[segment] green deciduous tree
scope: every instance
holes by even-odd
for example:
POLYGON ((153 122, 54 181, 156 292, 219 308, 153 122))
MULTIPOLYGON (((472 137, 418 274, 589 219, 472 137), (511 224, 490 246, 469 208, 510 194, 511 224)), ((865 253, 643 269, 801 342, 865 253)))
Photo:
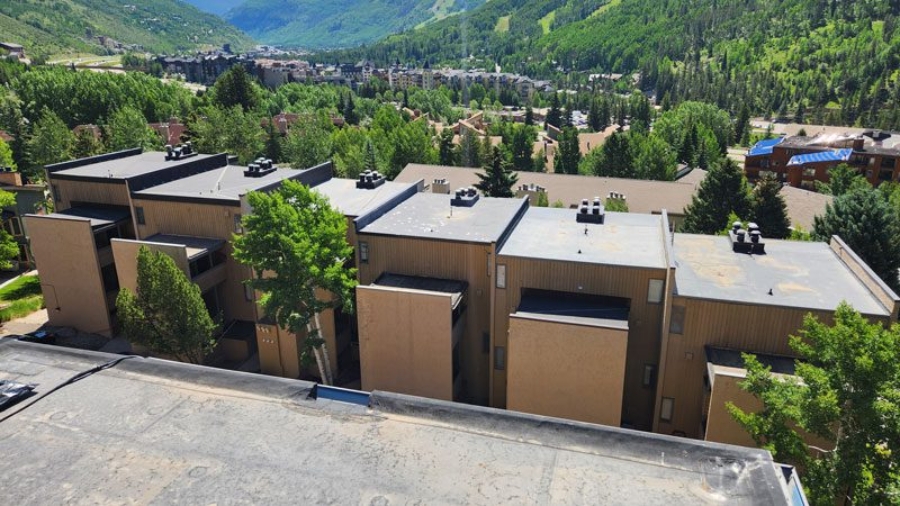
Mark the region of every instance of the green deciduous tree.
POLYGON ((752 355, 743 355, 748 374, 740 386, 761 400, 763 407, 758 413, 747 413, 729 403, 728 409, 759 445, 771 451, 777 460, 797 465, 803 474, 803 484, 812 504, 894 504, 900 496, 900 470, 897 466, 897 453, 900 449, 900 327, 895 323, 889 329, 877 323, 870 323, 845 302, 835 312, 833 326, 828 326, 810 315, 806 317, 800 336, 791 336, 790 345, 802 359, 796 366, 796 378, 776 378, 752 355), (810 448, 805 441, 804 434, 812 434, 832 444, 834 448, 810 448))
POLYGON ((170 257, 160 252, 153 252, 142 246, 137 255, 137 287, 134 293, 126 288, 120 290, 116 304, 124 336, 135 343, 145 346, 154 352, 173 356, 180 360, 199 364, 215 345, 213 337, 217 324, 208 311, 198 286, 190 281, 187 276, 170 257))
POLYGON ((292 125, 285 140, 284 147, 285 158, 293 168, 302 169, 312 167, 328 160, 332 153, 332 143, 330 134, 333 127, 330 118, 325 112, 301 118, 298 122, 292 125))
POLYGON ((28 159, 32 165, 29 175, 33 179, 39 179, 45 165, 66 161, 72 158, 74 148, 76 140, 74 135, 56 114, 48 109, 44 109, 40 117, 34 125, 31 134, 26 143, 26 148, 28 152, 28 159))
POLYGON ((869 188, 858 188, 845 193, 826 206, 825 214, 814 218, 813 236, 816 240, 827 241, 834 235, 838 236, 886 283, 896 291, 900 291, 900 282, 898 282, 898 269, 900 269, 900 219, 897 208, 890 203, 882 192, 869 188))
POLYGON ((320 335, 319 315, 323 310, 343 306, 345 312, 352 312, 355 270, 346 266, 354 253, 346 238, 347 221, 341 213, 333 209, 326 198, 300 183, 286 180, 278 190, 272 193, 251 192, 247 197, 254 212, 243 219, 244 233, 234 237, 234 257, 240 262, 253 268, 256 276, 248 283, 262 294, 260 304, 267 315, 283 328, 303 338, 300 353, 301 363, 310 364, 314 359, 318 364, 322 381, 329 384, 333 381, 324 341, 320 335), (319 290, 329 293, 328 297, 316 296, 319 290))
POLYGON ((481 181, 474 186, 487 196, 494 197, 513 197, 514 195, 512 188, 518 180, 518 176, 509 169, 509 165, 499 148, 493 147, 490 162, 484 166, 485 174, 479 173, 477 175, 481 181))
POLYGON ((634 158, 632 174, 628 176, 643 179, 670 181, 675 179, 677 168, 676 152, 667 143, 655 134, 643 135, 630 131, 628 135, 631 146, 631 153, 634 158))
POLYGON ((558 144, 557 151, 554 158, 554 173, 577 174, 579 165, 581 159, 580 146, 578 132, 574 127, 564 127, 558 139, 558 144))
POLYGON ((763 237, 782 239, 789 237, 791 233, 786 204, 783 197, 780 193, 782 186, 780 182, 772 176, 767 176, 758 181, 752 193, 752 208, 751 215, 759 227, 763 237))
POLYGON ((189 122, 188 126, 193 133, 192 140, 199 152, 212 154, 227 152, 238 157, 238 163, 243 164, 249 163, 261 154, 265 148, 264 141, 264 132, 260 124, 260 120, 250 113, 246 113, 238 106, 234 106, 230 109, 224 110, 217 107, 208 107, 201 110, 197 118, 189 122))
POLYGON ((729 216, 732 212, 740 216, 749 216, 751 205, 748 185, 741 169, 734 160, 726 157, 719 163, 713 166, 700 185, 691 202, 685 210, 685 220, 682 227, 683 232, 706 234, 716 234, 728 225, 729 216))
POLYGON ((12 150, 8 144, 0 138, 0 167, 11 168, 16 169, 16 164, 14 159, 12 150))
MULTIPOLYGON (((18 257, 19 253, 19 247, 17 242, 13 236, 4 228, 0 228, 0 268, 7 269, 12 266, 12 260, 18 257)), ((0 210, 16 206, 16 197, 15 193, 9 192, 4 190, 0 190, 0 210)))
POLYGON ((133 148, 142 148, 146 150, 157 148, 162 144, 159 135, 149 127, 145 117, 137 109, 126 106, 117 110, 111 115, 107 124, 104 129, 104 136, 108 151, 118 151, 133 148))

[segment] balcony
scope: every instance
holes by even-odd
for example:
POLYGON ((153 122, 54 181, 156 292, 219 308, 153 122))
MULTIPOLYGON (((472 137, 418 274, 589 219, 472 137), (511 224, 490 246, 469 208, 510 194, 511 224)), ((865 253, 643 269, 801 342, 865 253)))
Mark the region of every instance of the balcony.
POLYGON ((192 282, 199 286, 201 293, 225 281, 227 274, 224 263, 215 266, 197 275, 192 277, 192 282))

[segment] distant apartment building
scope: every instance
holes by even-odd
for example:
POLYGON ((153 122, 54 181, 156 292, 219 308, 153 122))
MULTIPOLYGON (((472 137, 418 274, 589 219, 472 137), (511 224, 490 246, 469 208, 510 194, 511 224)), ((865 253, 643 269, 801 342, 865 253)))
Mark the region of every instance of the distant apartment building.
POLYGON ((771 175, 790 186, 813 190, 816 182, 828 182, 828 170, 844 162, 855 169, 874 186, 884 182, 897 182, 900 178, 900 137, 881 130, 867 130, 862 135, 850 134, 825 134, 812 137, 804 136, 781 137, 759 141, 745 154, 745 173, 751 182, 765 175, 771 175))
POLYGON ((22 270, 35 267, 34 261, 28 241, 28 232, 25 226, 24 215, 43 212, 46 197, 44 185, 30 183, 22 174, 7 167, 0 167, 0 190, 12 193, 16 199, 15 204, 2 209, 2 226, 16 241, 18 249, 18 254, 12 261, 12 270, 22 270))
MULTIPOLYGON (((134 287, 136 250, 141 246, 168 253, 201 288, 210 312, 222 313, 230 331, 219 343, 236 358, 258 351, 262 373, 295 378, 307 374, 299 361, 300 336, 290 334, 262 315, 244 282, 252 273, 232 259, 230 242, 248 208, 246 193, 276 189, 286 178, 301 181, 325 196, 346 218, 358 276, 355 315, 330 310, 322 315, 322 331, 333 370, 345 370, 358 360, 361 389, 389 391, 689 437, 748 444, 725 410, 727 400, 752 408, 752 401, 735 387, 744 371, 739 352, 759 353, 789 363, 794 355, 787 342, 809 312, 827 321, 843 299, 872 321, 896 322, 900 300, 837 236, 829 244, 767 240, 753 230, 735 230, 727 237, 674 234, 666 207, 649 196, 667 196, 663 188, 618 186, 621 180, 569 177, 564 208, 532 208, 529 199, 557 183, 524 186, 518 199, 493 199, 440 178, 425 179, 425 165, 392 183, 369 172, 356 181, 332 178, 330 163, 304 170, 282 170, 263 164, 255 170, 228 165, 226 155, 165 154, 130 151, 47 166, 47 177, 57 204, 56 213, 26 218, 51 322, 111 336, 115 328, 115 294, 120 287, 134 287), (635 213, 606 212, 603 200, 625 194, 635 213)), ((693 185, 667 182, 667 188, 684 188, 688 201, 693 185)))

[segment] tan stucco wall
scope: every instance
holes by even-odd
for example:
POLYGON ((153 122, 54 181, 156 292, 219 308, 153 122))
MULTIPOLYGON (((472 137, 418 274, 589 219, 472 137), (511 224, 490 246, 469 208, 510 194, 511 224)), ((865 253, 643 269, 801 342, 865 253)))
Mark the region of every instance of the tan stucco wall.
POLYGON ((82 331, 110 336, 112 329, 93 234, 89 220, 52 218, 39 216, 29 216, 25 218, 30 235, 31 248, 40 272, 43 293, 48 311, 49 324, 56 326, 70 326, 82 331))
POLYGON ((373 286, 369 285, 357 287, 357 301, 359 325, 362 389, 370 391, 376 389, 453 401, 452 354, 452 319, 451 296, 447 294, 373 286))
POLYGON ((544 321, 514 314, 510 316, 508 346, 507 379, 507 409, 614 426, 620 426, 628 335, 627 329, 617 329, 544 321))
POLYGON ((756 397, 740 388, 739 383, 744 378, 727 375, 716 374, 712 381, 713 387, 710 398, 706 435, 705 440, 751 447, 756 446, 749 434, 737 423, 727 410, 726 402, 731 402, 746 412, 756 412, 762 408, 762 404, 756 397))
POLYGON ((136 292, 137 282, 137 258, 140 247, 145 246, 152 252, 161 252, 167 254, 185 274, 189 275, 187 256, 185 246, 143 242, 132 240, 113 239, 111 242, 112 250, 115 261, 120 288, 126 288, 132 292, 136 292))
POLYGON ((297 337, 289 332, 280 329, 275 325, 270 325, 262 323, 257 323, 256 328, 257 341, 261 372, 265 374, 293 378, 298 378, 301 370, 299 356, 299 341, 297 337))

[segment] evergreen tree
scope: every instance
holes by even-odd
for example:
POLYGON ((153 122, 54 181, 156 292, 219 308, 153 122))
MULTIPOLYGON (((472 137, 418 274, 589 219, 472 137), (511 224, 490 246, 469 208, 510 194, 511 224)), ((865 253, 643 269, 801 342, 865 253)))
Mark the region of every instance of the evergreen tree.
POLYGON ((444 128, 441 132, 439 142, 439 164, 446 166, 453 166, 457 165, 457 153, 453 141, 454 136, 453 131, 449 128, 444 128))
POLYGON ((752 193, 752 210, 751 215, 760 228, 763 237, 782 239, 789 237, 791 233, 786 204, 780 192, 782 185, 774 176, 767 176, 758 181, 752 193))
POLYGON ((328 203, 328 199, 299 182, 287 180, 273 193, 252 192, 247 195, 253 213, 243 218, 244 233, 234 237, 234 256, 237 261, 252 268, 255 276, 248 284, 263 294, 259 302, 265 314, 270 317, 282 328, 301 338, 299 349, 302 364, 310 364, 314 360, 318 364, 322 382, 332 385, 333 379, 326 350, 320 333, 321 325, 318 317, 323 310, 343 307, 344 313, 352 313, 355 270, 346 266, 355 253, 346 240, 347 223, 345 217, 328 203), (316 292, 330 293, 331 297, 319 297, 316 292))
POLYGON ((270 118, 266 125, 264 153, 266 157, 276 163, 279 163, 283 161, 283 142, 281 134, 274 121, 270 118))
POLYGON ((742 217, 749 216, 751 208, 751 202, 747 183, 742 171, 735 161, 727 157, 712 167, 700 185, 691 202, 685 210, 685 220, 681 230, 688 233, 716 234, 727 226, 729 217, 732 212, 742 217))
POLYGON ((752 354, 743 355, 747 376, 739 385, 760 400, 763 408, 755 413, 747 413, 728 402, 729 412, 758 444, 771 452, 777 461, 792 464, 804 470, 803 487, 812 504, 895 504, 900 488, 896 454, 900 430, 900 327, 869 322, 845 302, 835 312, 831 326, 810 315, 806 317, 799 336, 790 336, 790 346, 803 359, 796 362, 796 378, 777 377, 752 354), (806 434, 812 434, 829 443, 830 448, 825 450, 808 446, 806 434))
POLYGON ((34 125, 31 134, 26 143, 29 161, 32 165, 28 174, 31 180, 40 179, 43 172, 43 167, 50 164, 66 161, 72 158, 76 140, 74 135, 56 114, 45 108, 42 112, 40 117, 34 125))
POLYGON ((523 171, 530 171, 533 167, 532 159, 533 149, 533 145, 531 137, 532 132, 531 127, 519 125, 513 127, 512 137, 510 147, 513 169, 523 171))
POLYGON ((82 158, 94 156, 102 153, 104 149, 102 143, 90 129, 81 129, 76 136, 76 142, 73 151, 73 158, 82 158))
POLYGON ((243 65, 238 64, 233 66, 217 78, 211 94, 215 104, 224 109, 230 109, 236 106, 240 106, 244 112, 255 109, 260 101, 259 95, 252 78, 243 65))
POLYGON ((559 98, 557 93, 553 91, 550 101, 550 108, 546 115, 545 124, 545 128, 551 125, 557 128, 560 128, 562 123, 562 115, 560 108, 559 98))
POLYGON ((607 138, 606 142, 599 148, 599 154, 594 157, 594 164, 592 168, 593 173, 598 176, 609 177, 615 177, 634 178, 634 156, 632 151, 628 134, 621 132, 616 132, 607 138))
POLYGON ((524 122, 525 126, 533 126, 534 124, 534 113, 532 108, 530 104, 526 107, 524 122))
POLYGON ((492 197, 513 197, 514 193, 512 189, 518 180, 518 176, 508 168, 508 163, 503 155, 502 151, 497 147, 493 147, 489 163, 484 166, 485 173, 478 173, 477 175, 481 181, 474 186, 487 196, 492 197))
POLYGON ((564 127, 558 140, 558 146, 554 161, 554 172, 559 173, 574 174, 578 174, 578 168, 581 157, 578 131, 573 127, 564 127))
POLYGON ((897 210, 885 197, 883 193, 870 188, 856 188, 845 193, 826 206, 825 214, 814 218, 813 238, 817 240, 828 242, 833 234, 838 236, 889 286, 896 291, 900 291, 900 282, 898 282, 898 269, 900 269, 900 217, 897 210))
POLYGON ((157 353, 174 356, 180 360, 201 364, 206 355, 211 352, 215 344, 213 335, 217 325, 209 313, 197 285, 191 282, 186 275, 169 256, 160 252, 153 252, 142 246, 137 255, 137 289, 133 294, 127 287, 121 289, 115 302, 125 337, 134 343, 143 345, 157 353))
POLYGON ((750 110, 746 103, 742 104, 742 105, 735 123, 735 139, 737 139, 740 144, 745 146, 749 144, 749 138, 751 126, 750 125, 750 110))
POLYGON ((364 168, 365 171, 377 171, 377 158, 374 146, 370 139, 367 138, 366 141, 365 151, 364 168))
POLYGON ((640 133, 645 133, 649 131, 651 116, 651 106, 649 101, 644 94, 639 91, 634 91, 629 99, 629 107, 631 119, 630 124, 631 129, 640 133))
POLYGON ((842 163, 828 170, 829 179, 827 183, 816 181, 816 189, 820 192, 838 197, 854 189, 866 189, 870 187, 869 183, 862 176, 858 170, 845 163, 842 163))
POLYGON ((481 161, 480 144, 476 135, 470 130, 466 129, 461 136, 459 148, 459 157, 460 165, 464 167, 477 167, 481 165, 481 161))
POLYGON ((159 147, 161 142, 158 134, 149 128, 145 117, 137 110, 131 107, 125 106, 115 111, 104 128, 106 145, 109 151, 117 151, 134 148, 141 148, 147 150, 159 147))
POLYGON ((565 104, 563 109, 561 122, 563 127, 574 127, 573 114, 573 106, 567 95, 565 104))
POLYGON ((358 125, 359 121, 359 117, 355 110, 355 105, 353 99, 352 92, 347 94, 347 98, 344 105, 343 114, 346 123, 350 125, 358 125))
POLYGON ((599 102, 598 104, 598 99, 594 98, 591 102, 588 115, 588 124, 592 131, 597 132, 602 131, 604 121, 600 118, 601 110, 599 102))

